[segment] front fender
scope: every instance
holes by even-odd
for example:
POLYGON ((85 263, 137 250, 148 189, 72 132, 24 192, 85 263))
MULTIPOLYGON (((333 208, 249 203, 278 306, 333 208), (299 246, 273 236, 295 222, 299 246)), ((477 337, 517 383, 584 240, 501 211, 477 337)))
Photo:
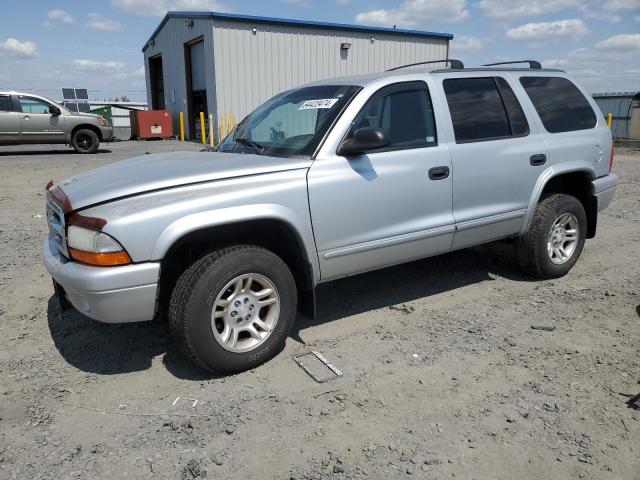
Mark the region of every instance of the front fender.
POLYGON ((151 257, 157 260, 162 259, 171 247, 174 244, 184 236, 199 230, 242 222, 260 220, 275 220, 283 222, 296 232, 304 246, 306 257, 312 265, 315 283, 319 280, 319 268, 313 235, 309 228, 305 225, 305 221, 293 210, 283 205, 264 203, 238 206, 197 212, 180 218, 169 225, 162 231, 153 247, 151 257))
POLYGON ((553 178, 566 173, 583 172, 589 175, 591 179, 596 178, 597 174, 593 165, 584 161, 574 161, 550 166, 541 173, 534 187, 532 196, 530 200, 524 222, 520 234, 523 234, 528 228, 530 224, 536 207, 547 183, 553 178))

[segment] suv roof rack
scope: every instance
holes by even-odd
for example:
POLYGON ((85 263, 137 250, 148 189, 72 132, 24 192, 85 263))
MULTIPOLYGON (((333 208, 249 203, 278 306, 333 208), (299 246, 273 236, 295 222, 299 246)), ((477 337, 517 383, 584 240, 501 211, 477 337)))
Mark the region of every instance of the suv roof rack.
POLYGON ((484 66, 495 66, 513 64, 524 63, 528 63, 530 69, 536 69, 538 70, 542 68, 541 63, 537 61, 533 60, 521 60, 517 61, 512 61, 500 62, 481 65, 484 66))
POLYGON ((409 64, 391 68, 385 71, 389 72, 397 70, 404 68, 421 65, 439 63, 449 63, 452 69, 464 69, 463 63, 459 60, 449 58, 447 59, 426 61, 409 64))

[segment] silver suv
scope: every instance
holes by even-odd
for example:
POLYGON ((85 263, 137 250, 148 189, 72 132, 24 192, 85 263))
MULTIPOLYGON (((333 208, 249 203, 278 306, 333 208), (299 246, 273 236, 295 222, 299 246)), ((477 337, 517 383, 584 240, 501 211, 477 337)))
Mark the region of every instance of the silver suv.
POLYGON ((174 335, 187 356, 206 369, 230 373, 251 368, 272 357, 282 348, 299 310, 314 314, 314 289, 319 283, 495 240, 514 239, 517 261, 527 273, 542 279, 564 276, 578 260, 586 240, 595 236, 599 211, 610 204, 618 181, 612 172, 612 135, 594 101, 560 70, 508 67, 401 71, 317 82, 278 94, 250 114, 216 150, 139 156, 72 177, 48 188, 47 215, 50 232, 44 242, 44 259, 62 304, 103 322, 136 322, 167 316, 174 335))
POLYGON ((95 153, 101 141, 108 142, 113 139, 113 128, 103 117, 93 114, 72 112, 60 105, 44 97, 32 94, 13 92, 0 92, 0 145, 33 144, 64 144, 71 145, 78 153, 95 153))

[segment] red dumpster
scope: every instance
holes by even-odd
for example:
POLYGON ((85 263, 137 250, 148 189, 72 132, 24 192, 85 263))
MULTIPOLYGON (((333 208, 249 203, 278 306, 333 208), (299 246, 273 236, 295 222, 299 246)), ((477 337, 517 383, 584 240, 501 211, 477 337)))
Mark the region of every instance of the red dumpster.
POLYGON ((170 110, 151 110, 147 111, 139 110, 130 110, 131 136, 132 139, 168 138, 173 138, 173 124, 170 110))

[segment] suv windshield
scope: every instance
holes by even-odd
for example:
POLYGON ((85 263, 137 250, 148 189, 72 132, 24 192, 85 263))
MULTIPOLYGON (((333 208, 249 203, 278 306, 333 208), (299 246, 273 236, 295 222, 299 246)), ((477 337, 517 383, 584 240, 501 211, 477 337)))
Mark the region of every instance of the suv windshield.
POLYGON ((299 88, 285 92, 274 97, 259 107, 242 121, 235 130, 221 144, 218 151, 225 152, 250 152, 265 155, 287 157, 307 157, 312 155, 326 133, 344 107, 360 89, 360 87, 345 85, 324 85, 299 88))

